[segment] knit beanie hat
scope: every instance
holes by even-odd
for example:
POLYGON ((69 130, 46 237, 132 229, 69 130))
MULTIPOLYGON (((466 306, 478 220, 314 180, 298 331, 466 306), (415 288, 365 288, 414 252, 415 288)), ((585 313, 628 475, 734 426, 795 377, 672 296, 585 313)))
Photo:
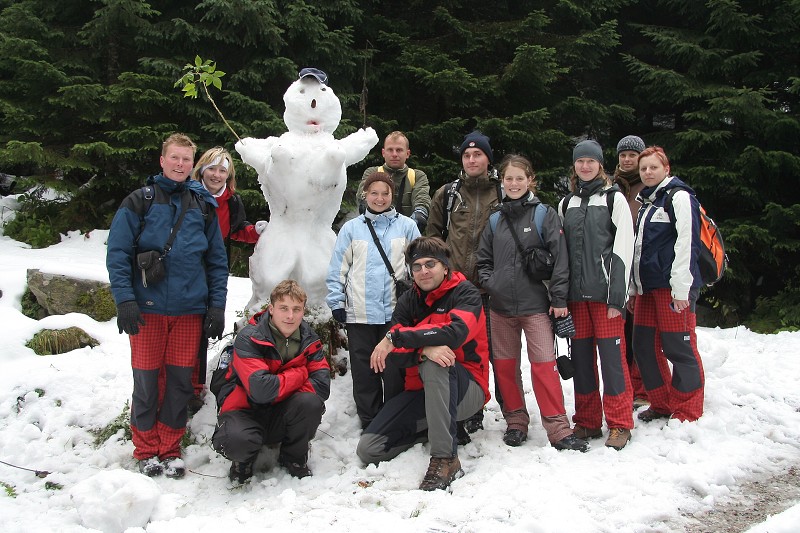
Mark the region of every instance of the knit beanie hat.
POLYGON ((394 183, 392 179, 389 174, 382 172, 374 172, 368 176, 365 180, 363 189, 365 196, 371 185, 376 182, 382 182, 386 183, 389 187, 392 194, 393 199, 394 197, 394 183))
POLYGON ((459 155, 462 157, 467 148, 479 148, 488 158, 490 163, 493 163, 493 154, 489 137, 483 134, 478 129, 466 135, 459 149, 459 155))
POLYGON ((627 136, 622 138, 618 143, 616 150, 618 156, 621 151, 634 151, 640 154, 645 148, 645 143, 640 137, 632 135, 627 136))
POLYGON ((592 139, 588 139, 578 143, 573 150, 573 163, 580 158, 589 158, 597 160, 602 164, 604 161, 602 148, 598 142, 592 139))

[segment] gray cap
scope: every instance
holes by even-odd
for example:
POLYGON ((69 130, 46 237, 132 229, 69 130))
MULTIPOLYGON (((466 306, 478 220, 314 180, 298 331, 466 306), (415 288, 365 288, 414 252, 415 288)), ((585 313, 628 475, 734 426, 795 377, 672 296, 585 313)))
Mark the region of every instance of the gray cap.
POLYGON ((578 143, 573 150, 573 163, 580 158, 589 158, 597 160, 602 164, 604 160, 602 148, 598 142, 592 139, 588 139, 578 143))
POLYGON ((643 140, 639 137, 634 135, 629 135, 624 137, 618 142, 616 150, 618 156, 621 151, 634 151, 640 153, 645 150, 645 144, 643 140))

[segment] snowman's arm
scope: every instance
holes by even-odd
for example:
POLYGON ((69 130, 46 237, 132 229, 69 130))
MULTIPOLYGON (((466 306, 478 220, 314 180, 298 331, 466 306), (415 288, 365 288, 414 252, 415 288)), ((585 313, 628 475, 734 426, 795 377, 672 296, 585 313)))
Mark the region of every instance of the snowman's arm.
POLYGON ((370 127, 368 128, 359 130, 338 141, 345 151, 345 162, 346 166, 354 164, 362 160, 368 155, 370 151, 379 141, 378 137, 374 129, 370 127))
POLYGON ((246 138, 241 140, 236 143, 235 148, 241 157, 242 161, 254 168, 260 175, 266 173, 268 164, 271 158, 272 147, 277 139, 276 137, 269 137, 265 139, 253 138, 246 138))

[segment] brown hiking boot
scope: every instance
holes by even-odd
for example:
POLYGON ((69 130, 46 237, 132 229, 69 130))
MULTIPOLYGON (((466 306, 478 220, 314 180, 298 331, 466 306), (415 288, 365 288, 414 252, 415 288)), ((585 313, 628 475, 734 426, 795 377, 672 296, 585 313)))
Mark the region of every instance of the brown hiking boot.
POLYGON ((611 428, 609 431, 609 435, 604 446, 620 450, 625 447, 625 446, 631 438, 631 432, 629 429, 621 428, 611 428))
POLYGON ((649 408, 641 412, 637 416, 637 418, 645 422, 650 422, 654 420, 661 419, 668 419, 671 415, 667 413, 661 413, 656 411, 649 407, 649 408))
POLYGON ((585 440, 591 439, 598 438, 602 437, 603 433, 601 428, 587 428, 576 424, 573 429, 573 434, 578 438, 585 440))
POLYGON ((431 457, 428 469, 419 488, 426 491, 432 491, 438 489, 444 490, 448 488, 453 481, 464 475, 459 458, 455 457, 431 457))

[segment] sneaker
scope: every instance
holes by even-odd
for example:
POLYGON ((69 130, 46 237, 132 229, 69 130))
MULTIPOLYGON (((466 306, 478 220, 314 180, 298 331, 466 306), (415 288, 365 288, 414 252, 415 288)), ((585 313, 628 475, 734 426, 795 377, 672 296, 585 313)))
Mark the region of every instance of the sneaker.
POLYGON ((507 445, 513 447, 517 447, 527 440, 527 434, 522 431, 518 429, 507 429, 503 437, 503 442, 507 445))
POLYGON ((631 438, 631 432, 629 429, 621 428, 611 428, 607 439, 604 446, 619 450, 623 449, 631 438))
POLYGON ((587 452, 589 448, 588 444, 585 440, 578 438, 573 434, 571 434, 557 442, 550 444, 559 451, 570 450, 575 451, 579 451, 583 453, 587 452))
POLYGON ((639 413, 637 416, 638 419, 645 422, 650 422, 654 420, 661 419, 667 419, 672 415, 654 411, 651 407, 639 413))
POLYGON ((576 424, 573 429, 573 433, 577 438, 585 440, 589 439, 593 439, 602 437, 603 433, 601 428, 587 428, 580 425, 576 424))
POLYGON ((464 426, 466 430, 469 434, 475 433, 476 431, 484 429, 483 424, 483 411, 481 410, 464 421, 464 426))
POLYGON ((471 438, 465 426, 465 421, 457 422, 457 433, 456 437, 458 445, 463 446, 471 442, 471 438))
POLYGON ((179 457, 170 457, 162 460, 163 472, 166 478, 179 479, 184 478, 186 471, 184 461, 179 457))
POLYGON ((249 481, 253 474, 253 462, 242 462, 232 461, 228 476, 229 480, 233 483, 243 484, 249 481))
POLYGON ((145 459, 138 461, 139 472, 149 477, 154 477, 158 476, 162 474, 164 469, 162 464, 156 456, 145 459))
POLYGON ((312 472, 309 468, 306 461, 298 462, 293 461, 283 456, 279 456, 278 463, 282 466, 294 477, 299 478, 303 478, 312 476, 312 472))
POLYGON ((634 411, 642 407, 649 406, 650 402, 646 398, 638 397, 633 399, 633 409, 634 411))
POLYGON ((204 405, 204 394, 200 393, 201 394, 195 394, 188 400, 187 407, 188 415, 190 416, 196 414, 204 405))
POLYGON ((428 469, 419 487, 421 490, 430 491, 439 489, 443 490, 447 489, 454 480, 459 478, 464 475, 459 458, 455 457, 431 457, 428 469))

